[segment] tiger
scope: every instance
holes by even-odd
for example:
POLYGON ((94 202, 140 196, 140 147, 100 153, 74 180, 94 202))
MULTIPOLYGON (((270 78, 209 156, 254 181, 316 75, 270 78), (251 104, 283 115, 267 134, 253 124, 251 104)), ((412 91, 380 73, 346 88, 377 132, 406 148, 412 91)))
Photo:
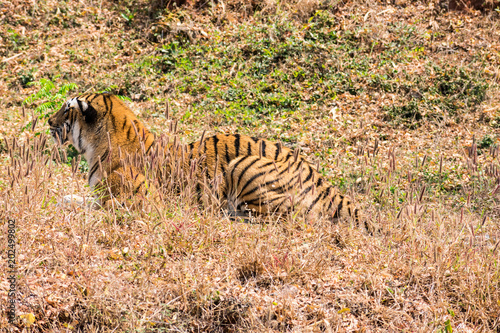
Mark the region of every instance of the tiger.
POLYGON ((251 210, 261 214, 283 213, 295 207, 316 215, 331 215, 332 219, 351 218, 358 222, 361 218, 360 212, 347 197, 343 196, 313 168, 304 156, 280 143, 254 137, 237 134, 219 134, 205 138, 204 133, 200 140, 183 145, 172 143, 162 144, 117 96, 106 93, 88 93, 71 98, 62 105, 61 109, 49 118, 50 131, 57 144, 71 143, 90 165, 87 177, 89 186, 97 193, 102 193, 97 201, 101 206, 109 203, 109 199, 122 198, 130 193, 145 196, 156 190, 156 186, 148 180, 141 166, 123 162, 125 155, 158 155, 160 151, 179 156, 186 156, 181 161, 184 174, 189 174, 195 160, 199 162, 196 174, 198 191, 202 191, 200 184, 218 177, 222 179, 220 189, 217 193, 225 208, 232 214, 238 212, 244 214, 251 210), (298 206, 292 201, 295 192, 298 206))

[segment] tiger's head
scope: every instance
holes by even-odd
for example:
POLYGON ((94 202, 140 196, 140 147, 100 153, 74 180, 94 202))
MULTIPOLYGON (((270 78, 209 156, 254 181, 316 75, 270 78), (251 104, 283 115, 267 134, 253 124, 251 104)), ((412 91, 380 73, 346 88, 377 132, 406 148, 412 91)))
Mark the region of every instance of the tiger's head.
POLYGON ((49 118, 48 123, 50 127, 50 131, 56 142, 61 145, 67 142, 72 143, 79 152, 82 148, 77 141, 81 135, 82 130, 97 122, 101 116, 102 118, 103 108, 98 107, 99 103, 94 103, 95 98, 89 101, 87 99, 89 95, 82 95, 70 99, 63 104, 59 111, 55 113, 49 118))
POLYGON ((72 144, 79 153, 83 154, 87 161, 92 160, 95 154, 102 156, 109 147, 120 147, 123 152, 134 153, 140 148, 143 141, 146 149, 150 148, 154 140, 154 135, 147 130, 134 114, 117 96, 106 93, 88 93, 70 99, 64 103, 60 109, 49 118, 48 122, 51 133, 57 143, 61 145, 68 143, 72 144))

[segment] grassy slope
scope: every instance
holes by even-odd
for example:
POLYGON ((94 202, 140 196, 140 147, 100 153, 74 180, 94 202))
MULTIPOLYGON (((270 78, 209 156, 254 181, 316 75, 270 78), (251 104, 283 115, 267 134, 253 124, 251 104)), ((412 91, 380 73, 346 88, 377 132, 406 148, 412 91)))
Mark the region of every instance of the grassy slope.
MULTIPOLYGON (((196 331, 317 331, 321 330, 414 331, 446 330, 483 331, 498 329, 500 272, 498 267, 499 173, 498 145, 500 121, 499 100, 500 29, 497 11, 460 13, 443 11, 438 5, 398 1, 398 7, 351 0, 322 8, 316 3, 232 2, 206 5, 202 10, 187 9, 150 13, 147 3, 67 2, 45 1, 37 3, 14 1, 0 5, 0 106, 2 142, 0 181, 2 222, 15 217, 18 228, 19 312, 36 314, 35 330, 78 328, 87 331, 124 329, 196 331), (132 98, 131 106, 156 133, 166 132, 170 124, 163 112, 169 99, 183 142, 199 138, 202 131, 253 134, 300 147, 342 191, 350 192, 382 231, 372 237, 351 226, 293 219, 286 223, 235 224, 211 209, 200 210, 188 193, 172 197, 161 209, 111 213, 59 208, 55 205, 64 194, 87 192, 84 175, 57 161, 52 141, 43 148, 33 147, 34 135, 46 130, 43 116, 35 131, 22 131, 43 99, 22 107, 23 100, 39 89, 28 84, 48 77, 59 87, 69 82, 77 83, 76 92, 108 90, 132 98)), ((0 326, 7 326, 7 318, 2 314, 0 326)), ((3 279, 2 290, 9 289, 3 279)))

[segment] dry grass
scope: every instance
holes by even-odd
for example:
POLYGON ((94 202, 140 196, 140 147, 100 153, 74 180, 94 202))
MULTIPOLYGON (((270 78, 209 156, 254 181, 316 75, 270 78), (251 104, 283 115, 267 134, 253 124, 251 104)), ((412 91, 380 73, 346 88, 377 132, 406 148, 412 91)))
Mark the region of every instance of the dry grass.
MULTIPOLYGON (((3 310, 0 319, 0 328, 16 331, 153 332, 268 332, 435 331, 482 332, 499 330, 500 173, 497 118, 499 102, 498 43, 499 28, 495 12, 443 13, 435 16, 428 5, 401 1, 400 7, 349 1, 335 3, 339 23, 347 30, 364 25, 356 38, 385 45, 395 36, 384 36, 385 20, 403 20, 423 31, 438 23, 443 42, 451 35, 455 44, 425 41, 431 63, 460 63, 475 57, 486 59, 488 91, 484 101, 457 116, 445 114, 442 119, 426 118, 416 127, 388 119, 384 106, 406 100, 400 90, 388 92, 377 86, 357 95, 340 93, 333 105, 323 106, 308 102, 295 114, 268 122, 261 117, 253 124, 237 120, 225 123, 211 110, 189 117, 189 109, 202 98, 174 90, 183 80, 150 73, 145 62, 158 45, 145 37, 165 20, 166 14, 157 21, 139 20, 136 26, 126 23, 112 3, 84 1, 74 5, 71 12, 58 11, 57 2, 27 3, 13 0, 2 14, 3 23, 0 56, 8 61, 1 62, 0 99, 1 134, 0 159, 0 217, 2 222, 0 271, 6 271, 7 218, 16 219, 18 244, 18 314, 34 313, 36 322, 30 327, 21 321, 11 327, 3 310), (334 182, 353 195, 380 230, 373 237, 347 223, 337 224, 293 218, 285 222, 270 220, 245 223, 230 220, 212 204, 200 204, 194 191, 188 187, 179 194, 176 186, 163 188, 164 204, 156 208, 148 201, 138 210, 97 211, 57 205, 66 194, 89 194, 83 172, 71 168, 44 132, 43 118, 34 130, 20 131, 31 119, 31 111, 20 103, 37 88, 22 85, 27 76, 52 78, 55 82, 76 82, 81 90, 102 90, 116 84, 115 92, 132 96, 131 108, 141 113, 142 120, 158 132, 168 132, 169 121, 158 115, 170 97, 175 118, 180 120, 178 132, 185 142, 199 137, 202 131, 255 133, 259 136, 287 137, 314 160, 319 159, 334 182), (493 143, 486 147, 485 133, 493 137, 493 143), (482 31, 478 37, 470 29, 482 31), (53 29, 44 28, 50 21, 53 29)), ((283 9, 266 2, 244 12, 237 9, 249 3, 219 3, 210 8, 182 10, 191 38, 199 42, 219 37, 217 29, 229 35, 247 20, 262 23, 253 13, 260 7, 259 15, 272 17, 279 9, 287 19, 302 22, 323 3, 282 2, 283 9)), ((432 84, 433 76, 425 71, 423 62, 416 56, 407 62, 386 65, 415 72, 432 84)), ((6 306, 8 283, 2 278, 2 308, 6 306)), ((388 79, 388 84, 402 84, 402 73, 388 79)), ((164 38, 181 38, 184 26, 164 38)))

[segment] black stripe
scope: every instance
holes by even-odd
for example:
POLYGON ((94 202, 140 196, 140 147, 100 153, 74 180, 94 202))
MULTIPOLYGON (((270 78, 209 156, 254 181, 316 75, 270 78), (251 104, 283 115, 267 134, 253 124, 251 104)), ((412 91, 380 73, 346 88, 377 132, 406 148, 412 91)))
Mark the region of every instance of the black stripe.
POLYGON ((213 138, 214 146, 214 157, 217 161, 218 153, 218 142, 219 140, 216 134, 213 138))
POLYGON ((277 160, 279 155, 279 143, 275 143, 276 150, 274 160, 277 160))
POLYGON ((287 162, 293 155, 294 154, 290 151, 287 156, 284 162, 287 162))
MULTIPOLYGON (((329 200, 329 204, 326 210, 327 214, 330 212, 331 207, 333 203, 334 198, 333 198, 329 200)), ((337 213, 336 211, 333 217, 333 218, 337 218, 335 217, 337 213)))
POLYGON ((262 140, 262 156, 265 157, 266 157, 266 144, 265 140, 262 140))
POLYGON ((124 120, 122 128, 122 132, 124 130, 127 123, 127 118, 128 117, 124 116, 124 120))
MULTIPOLYGON (((208 142, 207 141, 209 140, 205 141, 203 149, 204 151, 203 153, 205 157, 204 160, 204 166, 206 169, 208 164, 207 151, 207 146, 208 142)), ((207 169, 207 173, 208 175, 208 171, 207 169)))
POLYGON ((130 141, 131 141, 130 136, 132 131, 132 127, 130 126, 127 132, 127 140, 130 141))
POLYGON ((325 198, 329 196, 331 192, 332 188, 330 185, 326 190, 327 191, 322 192, 324 193, 323 198, 325 198))
POLYGON ((139 190, 145 183, 145 180, 143 180, 138 186, 137 185, 133 191, 134 194, 136 194, 139 190))
POLYGON ((99 135, 103 127, 103 124, 100 124, 95 131, 95 134, 98 135, 99 135))
POLYGON ((112 98, 108 95, 106 95, 107 99, 109 100, 110 104, 109 109, 111 113, 113 109, 113 102, 112 98))
POLYGON ((189 146, 190 152, 192 152, 194 148, 195 142, 191 142, 188 146, 189 146))
POLYGON ((267 162, 267 163, 262 165, 257 168, 260 169, 261 169, 268 166, 273 164, 273 161, 269 162, 267 162))
POLYGON ((287 184, 285 184, 277 188, 269 189, 267 190, 270 192, 281 194, 288 191, 293 188, 299 183, 298 176, 299 175, 295 175, 287 184), (293 184, 290 183, 294 180, 297 179, 293 184))
MULTIPOLYGON (((104 95, 103 94, 103 99, 105 106, 105 113, 102 115, 104 116, 108 115, 107 114, 110 110, 110 105, 108 105, 108 101, 109 97, 104 95)), ((112 101, 111 104, 112 106, 112 101)))
MULTIPOLYGON (((263 186, 267 188, 270 185, 281 180, 281 178, 274 178, 274 179, 269 181, 265 183, 264 184, 263 186)), ((270 191, 272 191, 271 189, 270 191)))
POLYGON ((288 171, 290 169, 291 172, 295 172, 299 170, 300 168, 301 163, 300 162, 297 166, 297 163, 292 163, 294 162, 290 163, 290 167, 289 169, 287 165, 283 170, 279 172, 279 175, 281 175, 288 171), (294 165, 296 167, 294 171, 293 169, 294 165))
POLYGON ((154 141, 153 141, 146 151, 145 154, 149 154, 148 153, 154 144, 154 141))
POLYGON ((248 142, 247 153, 247 155, 252 155, 252 149, 251 144, 252 143, 248 142))
MULTIPOLYGON (((286 172, 288 171, 288 167, 285 167, 283 170, 278 173, 278 175, 282 175, 286 172)), ((292 164, 291 166, 293 166, 292 164)))
POLYGON ((229 189, 232 189, 233 187, 233 183, 234 173, 239 164, 244 160, 248 158, 249 157, 244 157, 246 158, 241 158, 233 167, 232 172, 231 170, 231 175, 230 179, 231 183, 229 187, 229 189))
POLYGON ((225 147, 225 155, 226 163, 229 164, 231 160, 231 158, 230 158, 227 144, 226 142, 225 147))
POLYGON ((320 176, 319 175, 317 182, 316 181, 316 186, 319 187, 323 184, 323 178, 320 176))
POLYGON ((261 186, 256 186, 249 191, 244 194, 239 196, 240 198, 244 198, 244 197, 249 195, 253 193, 259 189, 260 187, 261 186))
POLYGON ((96 98, 100 96, 99 94, 94 94, 93 98, 89 101, 88 100, 88 104, 91 104, 96 98))
POLYGON ((246 166, 240 174, 238 178, 237 184, 239 184, 245 174, 248 170, 250 168, 260 159, 256 158, 251 162, 251 163, 246 166))
POLYGON ((340 211, 342 210, 343 204, 343 197, 340 195, 338 195, 333 198, 332 197, 332 201, 328 209, 329 211, 331 206, 331 205, 336 198, 339 197, 340 197, 340 202, 336 209, 335 213, 333 217, 334 218, 339 218, 340 216, 340 211))
POLYGON ((253 143, 258 143, 259 139, 256 137, 251 137, 251 139, 255 142, 253 143))
POLYGON ((309 170, 309 174, 308 175, 304 181, 304 183, 310 180, 313 174, 313 171, 310 165, 308 165, 309 170))
MULTIPOLYGON (((94 173, 96 172, 99 165, 99 162, 95 162, 91 169, 89 173, 88 181, 90 184, 90 181, 94 173)), ((101 163, 108 157, 109 152, 107 149, 101 158, 100 157, 101 163)))
POLYGON ((82 142, 81 144, 82 139, 82 135, 81 135, 82 130, 80 127, 80 131, 78 139, 78 149, 79 149, 81 154, 83 154, 82 149, 82 142))
POLYGON ((328 196, 331 190, 330 186, 329 188, 328 186, 327 190, 323 191, 322 193, 318 191, 317 197, 313 201, 309 207, 308 210, 311 211, 317 203, 319 200, 323 199, 328 196))
POLYGON ((117 132, 116 125, 116 120, 114 115, 112 114, 114 113, 110 113, 110 115, 112 126, 115 134, 117 132))
POLYGON ((106 150, 101 158, 101 162, 105 162, 103 161, 108 157, 109 151, 110 150, 106 150))
MULTIPOLYGON (((188 145, 185 152, 184 153, 188 155, 187 157, 187 161, 191 161, 194 157, 194 149, 190 147, 188 145)), ((175 151, 175 155, 174 155, 176 158, 178 153, 179 156, 177 157, 183 159, 182 158, 182 152, 184 151, 184 147, 186 146, 181 146, 175 151)), ((184 158, 183 161, 181 162, 184 162, 184 158)), ((197 165, 196 168, 198 167, 197 165)), ((173 148, 173 145, 172 146, 173 148)))
POLYGON ((93 175, 97 170, 99 163, 97 162, 96 161, 90 170, 88 178, 89 185, 90 183, 90 181, 93 175))
MULTIPOLYGON (((255 205, 259 204, 264 200, 260 197, 257 198, 252 200, 247 201, 243 201, 247 204, 250 205, 255 205)), ((268 200, 266 200, 263 202, 267 203, 271 203, 278 200, 283 198, 283 196, 279 196, 272 199, 268 200)), ((285 196, 285 200, 287 199, 285 196)))
POLYGON ((238 134, 233 135, 235 136, 235 143, 234 141, 235 149, 235 157, 238 157, 239 156, 240 142, 240 135, 238 134))
POLYGON ((77 103, 79 107, 81 113, 82 112, 83 113, 84 112, 81 101, 77 98, 77 103))
POLYGON ((301 192, 299 196, 297 198, 299 199, 304 197, 307 193, 311 191, 314 185, 311 185, 309 186, 301 192))
MULTIPOLYGON (((263 171, 252 176, 246 183, 241 190, 241 193, 250 185, 250 183, 254 181, 254 180, 267 173, 267 171, 263 171)), ((256 191, 259 187, 260 186, 255 186, 254 188, 247 193, 243 194, 241 194, 241 198, 242 197, 246 195, 250 194, 256 191)))
POLYGON ((71 124, 72 126, 75 122, 77 114, 77 112, 73 111, 71 117, 72 115, 71 124))
POLYGON ((139 125, 141 125, 139 121, 135 119, 134 118, 133 122, 135 125, 136 131, 137 129, 137 134, 140 135, 141 131, 141 126, 139 125))
POLYGON ((112 113, 113 109, 113 102, 112 98, 108 95, 105 95, 106 99, 105 97, 105 100, 108 100, 110 104, 109 107, 109 112, 112 113))

